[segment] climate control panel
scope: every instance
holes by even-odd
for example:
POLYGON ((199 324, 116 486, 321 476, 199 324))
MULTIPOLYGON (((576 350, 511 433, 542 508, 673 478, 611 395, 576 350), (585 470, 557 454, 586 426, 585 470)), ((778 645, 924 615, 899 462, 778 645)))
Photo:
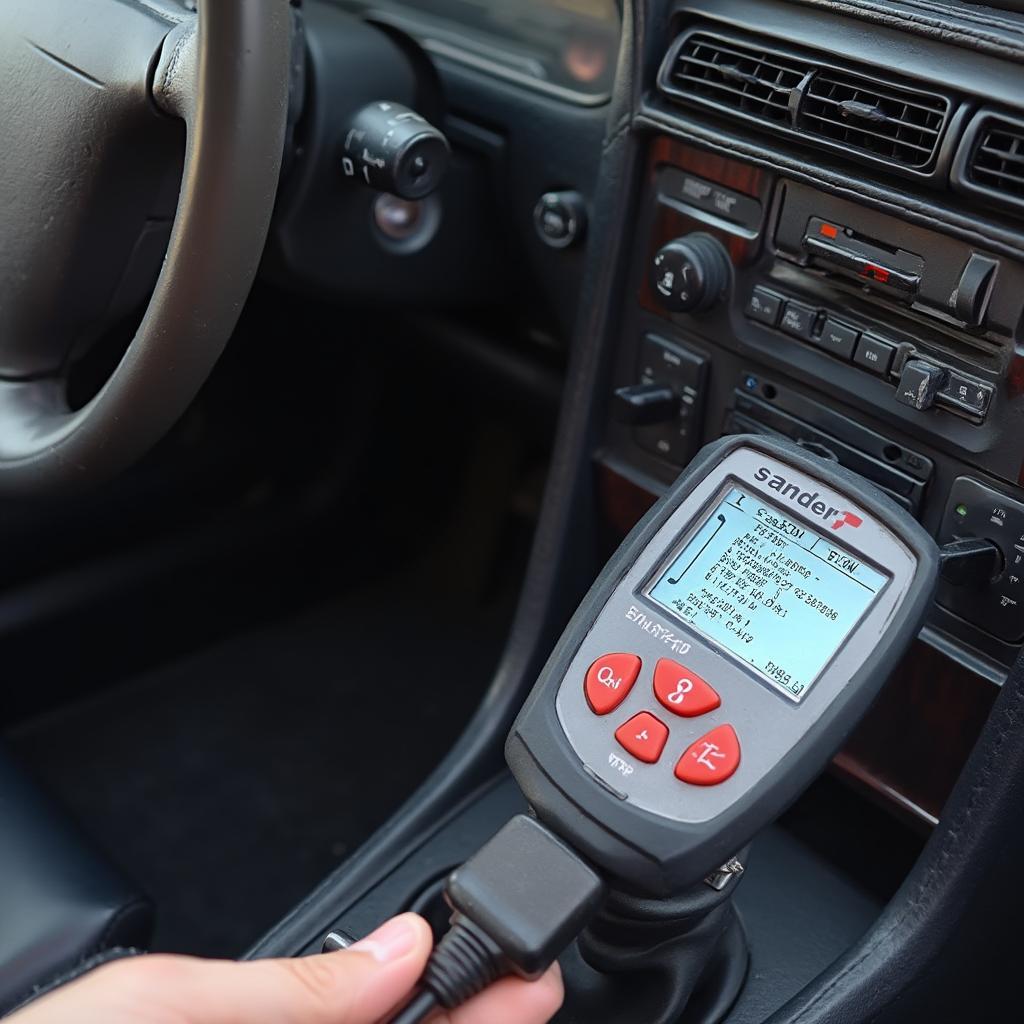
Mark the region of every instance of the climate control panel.
POLYGON ((839 312, 787 296, 778 290, 759 284, 752 289, 745 306, 745 314, 749 319, 806 343, 893 384, 895 401, 920 411, 936 407, 951 411, 977 422, 985 420, 994 394, 994 386, 947 364, 940 363, 933 355, 921 356, 913 344, 882 335, 876 328, 855 322, 848 312, 839 312))

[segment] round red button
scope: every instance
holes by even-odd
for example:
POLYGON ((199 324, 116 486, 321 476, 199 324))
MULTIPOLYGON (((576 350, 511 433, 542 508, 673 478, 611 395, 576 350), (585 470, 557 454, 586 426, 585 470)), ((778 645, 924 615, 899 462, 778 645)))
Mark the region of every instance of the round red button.
POLYGON ((685 717, 695 717, 711 711, 720 706, 721 702, 719 695, 703 678, 684 666, 669 659, 661 659, 657 664, 654 675, 654 691, 659 702, 668 710, 677 715, 685 717))
POLYGON ((591 709, 595 714, 602 715, 609 713, 621 704, 636 681, 641 667, 641 659, 633 653, 609 653, 598 658, 587 671, 584 688, 586 699, 591 709))

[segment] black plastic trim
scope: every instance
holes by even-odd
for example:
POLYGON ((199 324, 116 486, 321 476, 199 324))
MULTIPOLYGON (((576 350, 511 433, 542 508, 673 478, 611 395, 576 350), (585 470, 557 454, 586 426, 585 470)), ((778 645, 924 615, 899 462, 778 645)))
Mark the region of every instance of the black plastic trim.
POLYGON ((563 392, 555 447, 524 587, 501 662, 476 712, 449 754, 387 823, 249 951, 246 958, 295 955, 323 933, 357 900, 408 856, 411 844, 433 829, 438 819, 476 788, 503 769, 502 743, 532 684, 597 568, 594 562, 597 520, 593 499, 591 452, 603 426, 604 405, 601 389, 611 352, 597 340, 609 336, 616 313, 606 300, 626 274, 628 253, 623 241, 630 236, 641 171, 640 153, 628 128, 637 93, 633 74, 639 60, 634 32, 643 25, 644 9, 626 2, 618 72, 602 153, 602 174, 598 182, 586 244, 587 269, 566 384, 563 392))

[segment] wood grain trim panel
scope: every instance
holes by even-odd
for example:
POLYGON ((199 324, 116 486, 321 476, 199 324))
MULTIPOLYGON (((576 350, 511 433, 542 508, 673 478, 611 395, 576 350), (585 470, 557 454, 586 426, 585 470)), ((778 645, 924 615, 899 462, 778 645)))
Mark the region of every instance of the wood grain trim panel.
MULTIPOLYGON (((649 195, 656 195, 656 179, 658 168, 667 165, 674 166, 708 181, 712 181, 736 192, 756 198, 766 208, 772 178, 765 170, 733 159, 691 147, 665 136, 659 136, 654 141, 649 152, 646 174, 649 195)), ((673 207, 659 203, 656 209, 647 257, 649 266, 658 248, 676 238, 694 232, 710 234, 722 242, 735 266, 744 266, 756 259, 761 247, 761 237, 750 238, 716 227, 673 207)), ((641 306, 653 313, 664 316, 666 312, 657 300, 647 274, 641 284, 639 299, 641 306)))

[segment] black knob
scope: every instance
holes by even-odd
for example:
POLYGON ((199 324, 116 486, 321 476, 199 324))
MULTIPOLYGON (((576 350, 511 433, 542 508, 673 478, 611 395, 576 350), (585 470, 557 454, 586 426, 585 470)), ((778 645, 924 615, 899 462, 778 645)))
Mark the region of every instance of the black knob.
POLYGON ((614 393, 614 415, 617 421, 635 426, 648 425, 672 421, 679 415, 680 405, 680 397, 670 385, 657 383, 645 383, 618 388, 614 393))
POLYGON ((586 208, 582 195, 574 191, 547 192, 538 200, 533 213, 535 228, 540 239, 547 245, 553 248, 567 248, 581 239, 584 233, 586 224, 586 208))
POLYGON ((697 312, 709 308, 720 299, 729 281, 730 263, 728 253, 719 241, 707 234, 692 234, 665 244, 655 255, 652 268, 652 285, 661 304, 672 312, 697 312))
POLYGON ((342 169, 346 177, 360 182, 376 190, 411 200, 423 198, 438 187, 449 163, 450 148, 444 135, 413 110, 394 102, 374 102, 364 107, 355 114, 343 139, 342 169))
POLYGON ((1005 569, 1006 561, 1001 549, 992 541, 986 538, 972 538, 959 538, 945 544, 940 549, 940 569, 942 577, 953 585, 983 587, 994 581, 1005 569))

